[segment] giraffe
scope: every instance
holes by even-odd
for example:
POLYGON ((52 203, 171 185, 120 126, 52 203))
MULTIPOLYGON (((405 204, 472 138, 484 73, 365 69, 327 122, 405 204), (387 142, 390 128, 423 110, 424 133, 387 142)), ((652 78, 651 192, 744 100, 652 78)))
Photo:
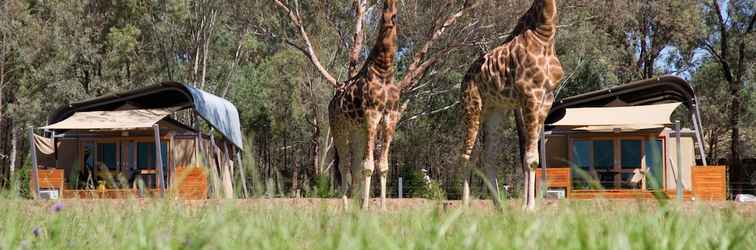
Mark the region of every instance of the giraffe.
MULTIPOLYGON (((329 105, 329 120, 339 161, 346 162, 351 152, 351 185, 353 189, 361 185, 362 207, 367 208, 370 195, 370 188, 371 178, 375 168, 374 153, 378 132, 382 132, 382 145, 378 162, 378 168, 380 176, 380 207, 385 209, 386 185, 388 169, 389 148, 395 132, 396 125, 401 117, 400 96, 401 89, 393 83, 395 70, 394 63, 397 50, 396 0, 385 0, 381 25, 376 43, 373 48, 360 71, 354 76, 339 86, 329 105)), ((346 168, 346 164, 338 163, 342 180, 342 194, 346 195, 350 169, 346 168)))
MULTIPOLYGON (((482 159, 489 179, 495 184, 496 172, 492 161, 497 152, 501 138, 501 126, 507 123, 505 119, 510 112, 514 110, 518 125, 525 189, 523 209, 533 210, 535 206, 535 169, 539 165, 538 142, 548 112, 554 100, 554 93, 563 75, 563 71, 554 49, 557 18, 557 0, 534 0, 532 6, 520 19, 510 35, 503 44, 480 57, 469 69, 462 82, 462 102, 465 115, 465 123, 467 128, 461 160, 464 168, 470 172, 469 160, 482 122, 484 132, 484 146, 482 159)), ((463 198, 465 205, 469 204, 469 174, 466 175, 463 190, 463 198)), ((495 205, 500 206, 495 198, 495 205)))

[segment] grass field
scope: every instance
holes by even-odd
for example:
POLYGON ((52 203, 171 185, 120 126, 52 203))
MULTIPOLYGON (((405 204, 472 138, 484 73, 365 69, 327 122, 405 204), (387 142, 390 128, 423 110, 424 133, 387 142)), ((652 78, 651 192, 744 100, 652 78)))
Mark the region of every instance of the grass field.
POLYGON ((175 202, 160 200, 87 201, 65 200, 61 202, 17 200, 0 200, 0 249, 754 249, 756 245, 756 206, 731 203, 692 203, 663 205, 650 201, 599 201, 540 203, 538 211, 530 213, 521 211, 517 201, 508 202, 504 212, 495 212, 481 200, 468 209, 459 209, 457 203, 447 207, 436 201, 412 199, 390 202, 388 211, 343 210, 340 200, 298 199, 255 199, 240 201, 175 202))

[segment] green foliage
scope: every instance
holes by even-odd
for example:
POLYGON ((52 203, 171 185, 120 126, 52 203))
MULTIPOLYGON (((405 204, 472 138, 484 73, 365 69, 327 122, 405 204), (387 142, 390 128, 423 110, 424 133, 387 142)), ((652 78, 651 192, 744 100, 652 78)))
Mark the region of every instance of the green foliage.
POLYGON ((415 169, 411 168, 405 168, 402 176, 404 184, 403 188, 405 189, 404 193, 409 195, 411 197, 431 199, 442 200, 446 199, 446 193, 437 180, 430 180, 430 182, 426 182, 424 179, 424 173, 420 170, 415 169))
POLYGON ((324 175, 320 175, 315 177, 314 182, 314 186, 311 194, 306 195, 310 197, 321 198, 330 198, 338 196, 334 191, 334 190, 331 186, 329 177, 324 175))

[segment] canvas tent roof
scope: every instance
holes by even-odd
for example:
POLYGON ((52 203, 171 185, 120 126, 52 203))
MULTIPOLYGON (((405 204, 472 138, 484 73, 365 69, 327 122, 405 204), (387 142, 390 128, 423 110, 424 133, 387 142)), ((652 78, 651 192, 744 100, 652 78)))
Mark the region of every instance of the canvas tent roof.
POLYGON ((175 111, 168 109, 135 109, 133 110, 103 111, 98 111, 76 112, 71 116, 62 121, 43 127, 44 129, 59 130, 70 130, 74 129, 83 130, 121 130, 145 128, 149 128, 175 111))
POLYGON ((565 116, 560 120, 550 125, 557 126, 570 127, 574 130, 601 131, 611 132, 615 129, 620 129, 624 131, 640 130, 645 129, 661 128, 667 125, 671 124, 670 117, 675 110, 681 103, 680 102, 663 104, 634 106, 616 107, 599 107, 577 108, 567 108, 565 116))
POLYGON ((680 102, 686 106, 690 112, 696 109, 697 102, 693 88, 688 82, 681 78, 674 76, 661 76, 659 77, 637 81, 591 92, 565 98, 554 103, 546 120, 546 124, 552 124, 562 119, 565 115, 566 109, 571 108, 620 106, 634 106, 654 104, 674 102, 680 102))
POLYGON ((220 97, 188 85, 175 82, 164 82, 159 84, 126 92, 112 94, 64 106, 52 113, 48 120, 48 124, 55 124, 64 120, 78 112, 101 111, 115 111, 129 106, 135 109, 160 109, 177 107, 181 109, 192 108, 206 121, 239 149, 243 148, 243 142, 238 111, 232 103, 220 97))

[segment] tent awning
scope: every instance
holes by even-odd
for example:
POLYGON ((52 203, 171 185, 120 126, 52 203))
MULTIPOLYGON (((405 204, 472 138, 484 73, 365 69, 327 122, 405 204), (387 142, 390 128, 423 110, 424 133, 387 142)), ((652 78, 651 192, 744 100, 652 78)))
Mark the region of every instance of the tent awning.
POLYGON ((103 111, 111 111, 126 108, 130 109, 160 109, 176 107, 183 109, 192 109, 222 135, 239 149, 243 149, 243 139, 238 111, 230 101, 189 85, 176 82, 163 82, 159 84, 120 93, 114 93, 92 99, 66 105, 53 112, 48 119, 48 124, 56 124, 70 117, 76 112, 103 111))
POLYGON ((42 128, 53 130, 122 130, 146 128, 150 128, 155 124, 167 116, 173 113, 174 109, 138 109, 134 110, 102 111, 77 112, 64 120, 47 126, 42 128))
POLYGON ((574 130, 603 131, 611 132, 616 129, 626 130, 636 130, 658 128, 664 127, 671 124, 670 117, 674 111, 681 103, 680 102, 663 104, 635 106, 617 107, 600 107, 578 108, 567 108, 565 116, 557 122, 549 124, 555 126, 570 127, 574 130))

